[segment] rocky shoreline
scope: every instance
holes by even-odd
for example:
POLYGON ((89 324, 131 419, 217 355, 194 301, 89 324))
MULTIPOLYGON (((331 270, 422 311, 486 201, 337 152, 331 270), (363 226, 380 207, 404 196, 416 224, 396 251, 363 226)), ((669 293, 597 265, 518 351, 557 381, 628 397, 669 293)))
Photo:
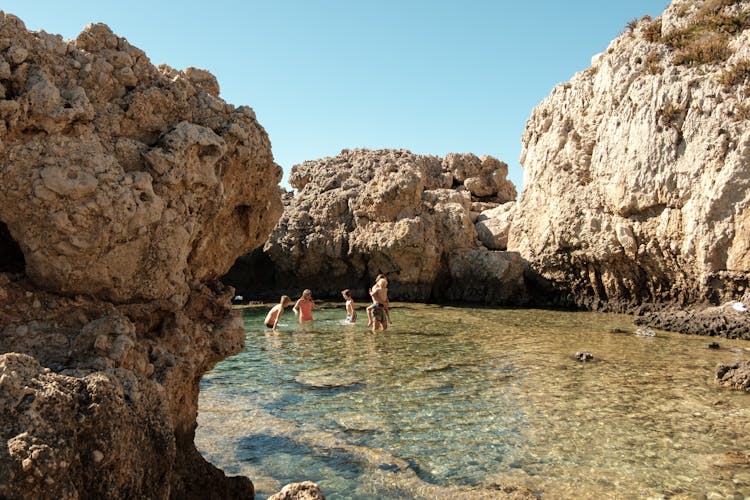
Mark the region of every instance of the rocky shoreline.
POLYGON ((688 334, 735 339, 750 340, 750 312, 733 310, 732 303, 721 306, 706 307, 689 309, 681 308, 665 308, 664 310, 647 312, 636 318, 635 324, 688 334))
MULTIPOLYGON (((744 100, 750 93, 750 2, 675 0, 658 19, 638 19, 584 70, 556 88, 532 113, 523 136, 524 189, 518 197, 502 160, 473 154, 417 155, 405 150, 344 150, 336 156, 294 166, 289 182, 298 192, 285 194, 278 185, 283 172, 273 159, 270 140, 250 107, 229 105, 220 98, 218 81, 205 70, 152 65, 145 53, 100 24, 90 25, 74 40, 27 30, 20 19, 0 11, 0 379, 0 417, 7 446, 0 449, 0 497, 17 498, 252 498, 254 489, 249 478, 229 478, 202 458, 193 444, 200 377, 222 359, 244 349, 244 326, 230 306, 235 292, 256 297, 312 287, 319 297, 337 297, 343 287, 362 298, 378 272, 390 276, 392 300, 467 302, 515 307, 568 307, 635 314, 639 324, 687 333, 750 340, 750 257, 750 113, 744 100), (711 38, 722 49, 708 54, 695 44, 711 38)), ((747 364, 718 368, 717 382, 747 391, 747 364)), ((308 485, 286 489, 279 498, 304 495, 315 489, 308 485)))

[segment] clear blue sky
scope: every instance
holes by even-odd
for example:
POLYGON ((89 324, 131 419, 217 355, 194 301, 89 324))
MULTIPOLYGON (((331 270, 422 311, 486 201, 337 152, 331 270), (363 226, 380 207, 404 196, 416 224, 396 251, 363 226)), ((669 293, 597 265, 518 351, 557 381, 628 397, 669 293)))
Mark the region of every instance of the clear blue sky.
POLYGON ((74 38, 87 23, 103 22, 134 45, 144 50, 154 64, 164 63, 179 69, 192 66, 208 69, 218 78, 223 99, 235 105, 250 105, 271 137, 275 160, 285 169, 284 186, 291 166, 306 160, 335 155, 343 148, 406 148, 416 153, 442 155, 452 151, 492 155, 510 164, 510 179, 521 189, 520 137, 532 109, 549 93, 555 84, 569 80, 574 73, 588 67, 592 56, 604 50, 632 18, 660 15, 668 0, 542 0, 532 1, 486 0, 277 0, 215 1, 3 0, 0 8, 21 18, 28 28, 74 38))

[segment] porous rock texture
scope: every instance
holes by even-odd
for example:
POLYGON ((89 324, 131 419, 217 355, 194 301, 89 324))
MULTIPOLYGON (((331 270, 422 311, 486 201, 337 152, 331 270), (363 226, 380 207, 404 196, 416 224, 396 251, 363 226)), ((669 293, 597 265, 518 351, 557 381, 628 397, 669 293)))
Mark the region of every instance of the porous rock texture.
POLYGON ((284 486, 281 491, 271 496, 268 500, 325 500, 325 497, 317 484, 307 481, 299 483, 292 483, 284 486))
MULTIPOLYGON (((380 272, 388 275, 390 298, 415 300, 446 299, 520 304, 526 300, 524 285, 524 264, 517 254, 489 250, 479 242, 475 222, 483 210, 492 209, 515 198, 515 187, 507 179, 507 165, 491 157, 468 154, 450 154, 443 158, 413 154, 405 150, 355 150, 344 150, 336 157, 305 162, 292 168, 289 182, 298 192, 286 196, 284 213, 264 247, 268 268, 273 268, 272 288, 295 294, 297 288, 312 288, 316 295, 338 297, 342 288, 350 288, 355 296, 367 296, 366 289, 380 272)), ((243 275, 240 261, 228 278, 242 288, 252 286, 254 279, 243 275)), ((258 263, 258 255, 246 257, 251 262, 258 263)))
POLYGON ((507 247, 530 261, 530 265, 584 307, 631 311, 643 303, 670 303, 675 305, 718 304, 732 299, 747 301, 750 264, 750 118, 750 61, 749 0, 674 0, 661 16, 631 21, 605 51, 593 58, 591 67, 558 86, 532 113, 523 136, 524 189, 515 208, 507 247))
POLYGON ((738 311, 731 307, 733 303, 729 302, 719 306, 710 306, 681 308, 667 308, 643 311, 634 321, 636 325, 644 325, 665 330, 676 331, 687 334, 716 336, 746 340, 750 340, 750 314, 746 311, 738 311))
POLYGON ((17 17, 0 12, 0 350, 0 432, 7 446, 0 447, 0 498, 244 498, 254 494, 248 478, 230 478, 203 460, 193 444, 200 377, 219 360, 240 350, 245 343, 241 320, 229 308, 232 291, 218 281, 239 255, 263 243, 281 213, 280 187, 281 170, 273 161, 269 139, 250 108, 230 106, 220 98, 217 80, 207 71, 191 68, 183 71, 153 66, 144 53, 100 24, 88 26, 74 41, 40 32, 29 32, 17 17))
POLYGON ((738 390, 750 391, 750 361, 743 361, 728 365, 718 365, 716 369, 716 381, 721 385, 738 390))

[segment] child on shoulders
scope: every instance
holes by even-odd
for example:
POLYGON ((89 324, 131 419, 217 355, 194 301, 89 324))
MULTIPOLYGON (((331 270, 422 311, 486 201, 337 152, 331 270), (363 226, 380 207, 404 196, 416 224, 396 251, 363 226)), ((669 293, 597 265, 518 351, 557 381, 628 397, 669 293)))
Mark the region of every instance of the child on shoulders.
MULTIPOLYGON (((376 288, 382 290, 381 294, 383 299, 382 305, 384 306, 387 323, 392 325, 390 314, 390 306, 387 294, 387 287, 388 283, 384 274, 378 274, 376 277, 376 282, 370 290, 371 297, 376 288)), ((368 317, 368 327, 373 325, 373 312, 377 306, 377 302, 373 298, 373 303, 366 308, 366 312, 368 317)))
POLYGON ((389 319, 389 311, 387 295, 387 280, 382 276, 373 287, 370 293, 373 299, 372 310, 372 332, 375 333, 379 328, 383 331, 387 330, 389 319))

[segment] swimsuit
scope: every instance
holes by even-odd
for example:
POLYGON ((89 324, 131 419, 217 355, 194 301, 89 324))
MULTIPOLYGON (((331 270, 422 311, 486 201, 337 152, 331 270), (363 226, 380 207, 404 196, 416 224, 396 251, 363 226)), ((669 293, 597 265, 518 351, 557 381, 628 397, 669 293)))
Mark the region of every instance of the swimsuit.
POLYGON ((384 323, 386 319, 385 308, 383 304, 378 303, 374 303, 373 316, 377 322, 384 323))
POLYGON ((275 326, 271 323, 265 323, 265 326, 269 328, 273 328, 275 326))

